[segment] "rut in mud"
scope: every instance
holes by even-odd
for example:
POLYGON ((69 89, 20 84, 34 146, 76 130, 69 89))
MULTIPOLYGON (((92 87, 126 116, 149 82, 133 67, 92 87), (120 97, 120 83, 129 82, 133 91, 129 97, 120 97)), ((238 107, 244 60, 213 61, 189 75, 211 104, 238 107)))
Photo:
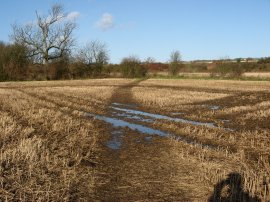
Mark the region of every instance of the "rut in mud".
MULTIPOLYGON (((102 155, 104 158, 98 168, 99 179, 96 189, 96 198, 107 201, 114 201, 137 200, 145 198, 151 199, 160 198, 174 199, 179 197, 184 198, 188 197, 184 191, 180 189, 176 189, 170 181, 173 170, 173 164, 170 160, 163 157, 163 153, 169 153, 166 143, 162 138, 155 137, 156 144, 150 144, 153 140, 152 136, 148 136, 140 133, 148 133, 160 135, 166 135, 163 132, 134 124, 134 125, 127 124, 128 122, 117 120, 113 118, 103 117, 95 117, 115 125, 115 127, 111 127, 111 137, 108 137, 104 146, 104 154, 102 155), (138 131, 125 128, 125 126, 133 127, 138 131), (117 126, 123 126, 120 128, 117 126)), ((132 98, 131 88, 141 81, 134 82, 134 83, 120 87, 115 91, 111 99, 112 106, 125 107, 133 107, 137 105, 132 98)), ((109 108, 110 112, 109 115, 113 116, 113 110, 109 108)))
POLYGON ((103 146, 104 158, 98 168, 98 176, 96 191, 96 198, 102 200, 115 201, 138 200, 142 199, 157 200, 187 200, 192 198, 188 190, 189 184, 194 179, 190 179, 187 168, 192 169, 192 164, 186 162, 182 162, 182 166, 179 167, 179 162, 173 160, 173 155, 170 142, 170 138, 163 137, 171 137, 189 144, 198 145, 207 149, 213 148, 215 146, 199 144, 190 139, 172 134, 150 127, 144 125, 147 123, 152 123, 156 120, 160 119, 213 128, 218 127, 213 123, 206 123, 188 120, 180 118, 174 118, 167 116, 145 112, 138 109, 138 104, 133 100, 131 90, 141 81, 137 81, 132 83, 118 88, 114 92, 110 102, 111 104, 108 108, 108 116, 86 113, 87 116, 103 121, 105 125, 107 124, 110 131, 110 136, 104 141, 103 146), (183 178, 181 182, 175 180, 172 176, 179 175, 179 171, 183 178))

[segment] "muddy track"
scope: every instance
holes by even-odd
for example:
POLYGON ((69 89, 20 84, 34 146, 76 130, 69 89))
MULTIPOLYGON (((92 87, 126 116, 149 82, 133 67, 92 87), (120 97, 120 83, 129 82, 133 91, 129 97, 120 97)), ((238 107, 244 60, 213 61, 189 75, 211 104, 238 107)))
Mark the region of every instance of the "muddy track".
MULTIPOLYGON (((153 141, 149 144, 149 142, 145 141, 146 136, 136 131, 132 131, 126 128, 121 131, 123 134, 122 141, 122 145, 119 150, 114 150, 104 145, 101 156, 103 157, 97 168, 97 183, 95 187, 95 199, 105 201, 135 201, 139 200, 148 201, 185 201, 196 200, 190 190, 191 182, 196 181, 195 185, 200 187, 201 182, 194 178, 190 173, 196 165, 188 161, 176 161, 174 157, 173 147, 169 138, 163 138, 158 136, 152 137, 153 141), (177 175, 177 180, 173 177, 177 175)), ((140 85, 140 81, 135 81, 130 84, 119 87, 114 92, 110 102, 113 106, 114 102, 121 105, 130 106, 135 105, 139 106, 133 98, 132 92, 132 88, 140 85)), ((211 148, 204 148, 207 150, 211 151, 211 148)), ((114 112, 109 107, 109 111, 114 112)), ((107 137, 103 141, 108 141, 107 137)))
MULTIPOLYGON (((156 201, 188 201, 189 193, 184 188, 180 188, 174 180, 173 177, 178 171, 175 162, 169 159, 171 147, 167 138, 155 137, 155 143, 151 144, 144 140, 144 135, 137 132, 126 129, 124 129, 123 146, 118 150, 113 150, 105 146, 103 149, 102 160, 97 168, 97 172, 98 178, 95 193, 95 199, 103 201, 134 201, 138 200, 149 201, 155 200, 156 201)), ((138 85, 142 81, 136 81, 130 84, 122 86, 115 90, 110 102, 113 103, 136 104, 132 97, 132 88, 138 85)), ((186 170, 182 170, 182 172, 187 172, 186 170)))
MULTIPOLYGON (((76 119, 76 118, 89 119, 86 117, 72 114, 72 111, 79 110, 85 111, 83 107, 90 101, 82 99, 78 101, 78 99, 72 96, 68 96, 62 93, 46 92, 46 96, 38 94, 33 92, 29 92, 24 90, 17 90, 30 97, 37 99, 41 101, 47 101, 41 107, 48 109, 52 109, 56 111, 59 111, 64 114, 76 119), (61 100, 65 100, 65 104, 58 100, 61 96, 61 100), (52 107, 51 105, 49 108, 47 103, 49 103, 56 106, 52 107), (66 107, 68 102, 68 108, 66 107), (65 108, 65 110, 62 109, 65 108)), ((188 135, 181 134, 182 139, 181 141, 187 142, 190 144, 196 145, 199 147, 213 150, 228 149, 232 152, 236 150, 233 145, 219 145, 219 143, 215 141, 211 143, 207 139, 203 139, 199 140, 198 138, 192 137, 188 135)), ((119 90, 112 95, 114 95, 111 99, 110 103, 119 103, 119 100, 127 106, 127 103, 131 104, 135 104, 135 100, 132 100, 132 95, 128 89, 134 85, 127 85, 120 88, 124 90, 119 90)), ((106 114, 110 116, 111 110, 106 110, 104 106, 100 106, 95 103, 91 104, 96 106, 95 107, 99 108, 98 113, 107 111, 106 114)), ((151 124, 144 123, 145 126, 151 127, 151 124)), ((175 137, 176 138, 178 137, 176 131, 174 131, 175 137)), ((135 123, 133 119, 132 123, 135 123)), ((137 123, 140 124, 140 122, 137 123)))
MULTIPOLYGON (((83 107, 81 108, 78 106, 83 106, 90 101, 82 99, 78 101, 78 99, 72 96, 68 96, 62 93, 46 92, 46 96, 42 95, 33 92, 29 92, 20 89, 18 91, 28 96, 36 99, 40 101, 46 101, 46 103, 41 104, 42 108, 55 110, 56 111, 60 111, 63 115, 67 115, 75 119, 81 118, 82 119, 88 119, 88 118, 80 115, 76 115, 72 114, 72 112, 79 109, 83 111, 83 107), (59 97, 69 103, 67 109, 67 103, 61 103, 58 99, 59 97), (56 106, 48 106, 48 102, 49 103, 56 106), (65 108, 65 110, 62 109, 65 108)), ((175 137, 176 138, 182 137, 181 141, 187 142, 189 144, 196 145, 200 148, 204 148, 212 150, 230 150, 231 153, 235 151, 234 145, 219 145, 219 143, 214 141, 210 142, 206 139, 202 139, 200 140, 197 138, 182 134, 178 136, 176 131, 174 131, 175 137)), ((127 91, 132 85, 122 86, 123 91, 120 90, 116 91, 123 95, 119 96, 113 97, 112 96, 111 103, 119 103, 119 97, 121 98, 121 102, 125 103, 125 105, 128 103, 132 104, 136 103, 132 99, 132 94, 129 95, 129 90, 127 91), (130 101, 125 98, 127 97, 130 101)), ((93 103, 94 105, 102 110, 98 110, 99 112, 106 111, 104 106, 100 106, 93 103)), ((105 114, 111 115, 109 110, 105 114)), ((148 123, 144 123, 147 128, 148 123)), ((133 120, 132 123, 136 123, 133 120)), ((104 127, 104 123, 99 123, 103 124, 104 127)), ((148 126, 151 127, 151 124, 148 126)), ((114 95, 118 93, 114 93, 114 95)), ((147 137, 150 138, 152 137, 147 137)))

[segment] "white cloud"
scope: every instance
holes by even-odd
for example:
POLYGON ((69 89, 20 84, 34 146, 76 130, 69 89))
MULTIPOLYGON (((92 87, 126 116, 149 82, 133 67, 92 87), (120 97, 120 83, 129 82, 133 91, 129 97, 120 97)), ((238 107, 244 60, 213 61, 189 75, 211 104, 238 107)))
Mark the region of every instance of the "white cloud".
POLYGON ((69 20, 74 20, 80 16, 80 13, 76 11, 72 11, 74 12, 70 12, 67 16, 66 18, 69 20))
POLYGON ((98 28, 102 30, 102 31, 106 31, 113 28, 114 26, 114 17, 109 13, 104 13, 100 19, 98 20, 96 24, 98 28))

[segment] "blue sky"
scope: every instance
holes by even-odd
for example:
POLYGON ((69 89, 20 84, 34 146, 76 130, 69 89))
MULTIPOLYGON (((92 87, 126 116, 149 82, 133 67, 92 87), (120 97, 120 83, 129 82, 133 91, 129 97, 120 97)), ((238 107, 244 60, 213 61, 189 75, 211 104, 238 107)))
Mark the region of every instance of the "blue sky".
POLYGON ((227 57, 233 58, 238 57, 261 57, 270 56, 270 0, 75 0, 62 0, 58 1, 52 0, 4 0, 1 2, 0 23, 0 40, 8 42, 11 31, 11 26, 14 22, 21 23, 25 23, 35 19, 35 11, 46 14, 49 8, 55 3, 61 3, 67 12, 76 17, 78 28, 76 29, 75 36, 79 45, 83 45, 88 41, 97 39, 106 43, 110 51, 111 62, 118 63, 124 56, 135 55, 143 60, 149 57, 154 57, 156 61, 167 62, 172 50, 180 50, 183 60, 206 59, 217 59, 227 57))

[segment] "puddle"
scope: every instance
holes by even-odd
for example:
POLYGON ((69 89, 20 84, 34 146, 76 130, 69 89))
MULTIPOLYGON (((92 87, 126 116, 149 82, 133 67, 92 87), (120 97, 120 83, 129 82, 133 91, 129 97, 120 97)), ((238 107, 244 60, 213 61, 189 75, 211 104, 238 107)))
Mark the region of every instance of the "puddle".
POLYGON ((214 110, 218 110, 222 107, 218 106, 209 106, 209 109, 214 110))
MULTIPOLYGON (((232 120, 224 119, 218 119, 224 124, 232 122, 230 121, 232 120)), ((222 128, 224 129, 231 132, 235 132, 237 130, 230 128, 222 128)))
POLYGON ((139 105, 133 104, 126 104, 118 103, 115 102, 111 104, 115 106, 121 106, 132 107, 136 107, 139 105))
MULTIPOLYGON (((153 123, 156 119, 160 119, 165 120, 189 124, 197 126, 205 126, 213 128, 219 128, 214 123, 210 123, 194 121, 189 120, 181 118, 175 118, 168 116, 158 114, 150 113, 138 110, 123 108, 126 107, 133 107, 138 106, 134 104, 130 104, 112 103, 112 105, 110 108, 112 117, 108 116, 92 114, 93 113, 86 113, 86 116, 93 117, 99 120, 103 121, 112 125, 114 129, 111 134, 112 136, 111 140, 107 142, 107 147, 114 150, 118 150, 121 149, 122 145, 123 130, 122 129, 126 127, 134 131, 145 134, 150 136, 144 137, 144 141, 148 143, 152 143, 153 139, 152 135, 157 135, 163 137, 171 137, 178 141, 179 141, 209 149, 210 148, 218 148, 211 145, 198 143, 190 138, 176 135, 142 125, 144 123, 153 123), (133 121, 137 121, 142 122, 142 124, 132 123, 133 121), (125 121, 120 118, 130 119, 131 122, 125 121)), ((170 113, 173 115, 185 114, 180 112, 170 113)), ((221 108, 218 106, 210 106, 215 110, 221 108)), ((235 130, 228 128, 220 128, 229 131, 235 131, 235 130)), ((230 120, 222 120, 226 122, 230 120)), ((140 141, 136 141, 139 143, 140 141)))
POLYGON ((184 115, 186 113, 182 112, 175 112, 171 113, 171 115, 184 115))
POLYGON ((216 105, 202 105, 202 106, 212 110, 217 110, 221 109, 221 107, 216 105))
POLYGON ((111 107, 112 109, 125 112, 131 114, 144 116, 149 117, 156 119, 163 119, 165 120, 178 122, 185 123, 198 126, 206 126, 214 128, 217 127, 214 123, 208 123, 193 121, 185 119, 179 118, 173 118, 168 116, 157 114, 150 113, 137 110, 131 109, 122 108, 116 107, 111 107))
POLYGON ((221 119, 221 121, 227 123, 231 121, 227 119, 221 119))
POLYGON ((149 143, 152 142, 152 137, 150 136, 148 136, 144 138, 145 141, 149 143))
POLYGON ((106 144, 108 148, 115 150, 117 150, 121 149, 122 143, 122 139, 121 141, 123 134, 121 131, 114 131, 110 134, 112 135, 112 139, 111 140, 106 143, 108 144, 106 144))
POLYGON ((153 123, 155 121, 152 119, 148 119, 138 116, 130 114, 124 113, 119 113, 115 112, 112 114, 116 117, 123 117, 128 119, 140 121, 149 123, 153 123))
POLYGON ((131 129, 131 130, 135 130, 140 132, 143 133, 151 135, 167 136, 168 134, 159 130, 153 129, 149 127, 143 126, 144 125, 130 123, 116 118, 112 118, 100 115, 90 114, 92 113, 87 113, 86 112, 87 116, 94 117, 99 120, 100 120, 104 121, 113 125, 113 127, 127 127, 131 129))
MULTIPOLYGON (((218 147, 206 144, 201 144, 191 139, 184 137, 178 136, 165 132, 148 127, 139 124, 135 124, 124 121, 119 119, 107 117, 105 116, 92 114, 90 113, 86 113, 86 116, 93 117, 94 117, 99 120, 112 124, 112 126, 116 128, 123 127, 127 127, 132 130, 140 132, 145 134, 152 135, 157 135, 163 137, 171 137, 178 141, 181 141, 190 144, 199 146, 203 148, 211 148, 213 149, 218 147)), ((119 141, 118 137, 112 134, 113 135, 112 139, 108 142, 107 146, 112 149, 120 149, 121 145, 121 141, 119 141)), ((152 137, 148 136, 149 137, 145 137, 145 141, 149 141, 148 142, 152 141, 152 137)))

